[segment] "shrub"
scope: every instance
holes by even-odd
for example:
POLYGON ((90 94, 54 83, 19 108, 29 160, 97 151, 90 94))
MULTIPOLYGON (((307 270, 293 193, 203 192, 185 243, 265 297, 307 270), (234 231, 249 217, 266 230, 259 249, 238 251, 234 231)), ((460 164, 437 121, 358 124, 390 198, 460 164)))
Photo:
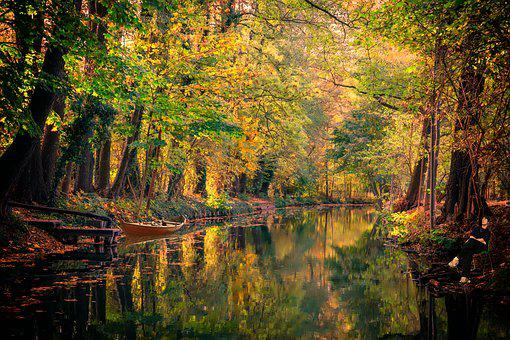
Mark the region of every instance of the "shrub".
POLYGON ((447 234, 445 230, 439 229, 435 229, 428 233, 424 233, 422 237, 422 243, 426 243, 430 242, 431 243, 436 244, 447 250, 451 250, 455 247, 457 240, 446 236, 447 234))
POLYGON ((417 234, 420 230, 420 225, 424 218, 424 214, 423 210, 417 209, 415 211, 409 212, 391 213, 386 217, 389 228, 389 236, 397 237, 400 242, 410 239, 408 238, 417 234))
POLYGON ((231 210, 232 207, 229 202, 229 198, 227 194, 225 193, 224 193, 216 195, 212 195, 207 198, 206 205, 214 209, 220 210, 221 211, 226 211, 231 210))

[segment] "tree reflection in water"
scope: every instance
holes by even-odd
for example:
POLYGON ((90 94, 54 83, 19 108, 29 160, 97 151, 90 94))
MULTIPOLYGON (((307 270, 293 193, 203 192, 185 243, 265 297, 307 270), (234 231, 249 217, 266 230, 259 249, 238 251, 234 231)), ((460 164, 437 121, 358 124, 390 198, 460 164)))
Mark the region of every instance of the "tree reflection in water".
POLYGON ((119 259, 111 263, 90 263, 86 269, 75 270, 68 262, 45 264, 46 281, 25 279, 18 287, 2 282, 2 297, 17 297, 18 305, 28 298, 41 301, 20 307, 19 311, 9 310, 2 316, 10 321, 9 334, 28 337, 147 338, 191 336, 320 337, 377 338, 381 337, 440 338, 447 336, 469 338, 477 334, 508 336, 508 323, 501 322, 497 313, 487 314, 484 306, 471 296, 432 298, 425 288, 416 286, 409 273, 413 268, 403 253, 382 247, 381 243, 371 237, 374 222, 372 209, 335 208, 327 210, 296 211, 270 216, 263 227, 217 226, 176 239, 165 239, 119 248, 119 259), (64 275, 75 279, 59 283, 64 275), (54 276, 47 275, 49 267, 54 276))

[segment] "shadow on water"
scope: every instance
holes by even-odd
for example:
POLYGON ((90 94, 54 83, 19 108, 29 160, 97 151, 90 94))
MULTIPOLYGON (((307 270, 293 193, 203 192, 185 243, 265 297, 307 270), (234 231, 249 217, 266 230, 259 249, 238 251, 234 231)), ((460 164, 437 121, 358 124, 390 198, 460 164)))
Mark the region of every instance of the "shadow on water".
POLYGON ((108 253, 60 255, 23 268, 4 268, 0 279, 1 317, 7 326, 4 333, 13 336, 33 338, 147 338, 192 336, 247 337, 413 338, 419 339, 440 338, 464 339, 481 338, 508 338, 510 334, 508 311, 483 303, 479 296, 461 294, 436 297, 413 281, 414 265, 402 252, 386 248, 373 236, 374 212, 369 208, 334 208, 323 210, 298 210, 269 216, 263 226, 249 227, 227 225, 214 226, 175 238, 120 245, 117 253, 108 253))

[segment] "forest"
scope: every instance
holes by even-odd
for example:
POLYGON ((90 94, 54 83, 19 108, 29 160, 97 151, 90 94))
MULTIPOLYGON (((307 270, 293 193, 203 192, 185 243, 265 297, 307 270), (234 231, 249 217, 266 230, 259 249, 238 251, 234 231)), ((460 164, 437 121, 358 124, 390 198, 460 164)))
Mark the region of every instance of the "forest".
MULTIPOLYGON (((215 266, 229 272, 224 255, 241 271, 253 264, 253 275, 265 283, 245 293, 231 281, 218 277, 215 285, 236 290, 218 308, 227 310, 234 299, 251 306, 243 293, 266 301, 261 290, 281 289, 290 296, 301 288, 272 287, 272 280, 283 282, 274 266, 278 261, 293 268, 290 260, 269 247, 280 246, 289 254, 308 254, 311 273, 299 272, 308 280, 320 279, 320 294, 328 294, 325 274, 329 269, 332 291, 353 294, 339 299, 385 299, 384 292, 363 291, 365 277, 379 281, 373 262, 357 267, 366 252, 396 278, 400 277, 384 249, 374 244, 376 224, 388 233, 382 238, 436 263, 460 248, 472 228, 489 218, 491 271, 482 273, 476 287, 493 291, 510 273, 510 6, 507 0, 57 0, 0 0, 0 247, 5 255, 62 253, 65 246, 46 227, 84 223, 78 218, 55 220, 54 212, 71 211, 115 226, 124 222, 153 223, 183 217, 185 221, 263 213, 269 220, 244 222, 250 225, 268 224, 270 230, 252 231, 254 254, 239 259, 227 232, 218 227, 180 240, 180 258, 162 258, 175 244, 161 243, 136 250, 161 257, 159 265, 143 256, 127 269, 111 269, 130 273, 129 285, 141 292, 138 324, 144 324, 144 299, 155 292, 144 292, 142 261, 156 271, 173 261, 202 263, 201 280, 208 285, 210 253, 194 239, 224 235, 211 244, 215 266), (282 208, 324 209, 333 206, 375 207, 377 223, 363 213, 356 223, 349 217, 303 217, 304 222, 289 222, 279 215, 282 208), (363 229, 363 235, 348 233, 349 242, 332 237, 330 250, 324 237, 322 255, 310 242, 343 224, 363 229), (258 262, 249 256, 273 256, 271 264, 258 262), (296 235, 273 234, 289 227, 296 235), (52 220, 41 220, 40 210, 49 212, 52 220), (321 263, 320 273, 314 272, 315 260, 321 263), (300 242, 299 247, 290 252, 292 242, 300 242), (357 284, 346 290, 350 280, 357 284)), ((259 325, 243 319, 252 307, 247 307, 215 334, 212 325, 224 317, 188 306, 184 308, 193 318, 171 326, 180 331, 189 326, 192 335, 235 334, 253 337, 260 326, 268 336, 292 336, 298 333, 279 333, 262 310, 259 325), (194 318, 203 313, 208 323, 206 327, 194 318)), ((189 289, 213 302, 201 286, 192 286, 187 266, 179 273, 188 283, 165 283, 161 294, 175 285, 174 298, 192 299, 189 289)), ((308 317, 302 306, 292 305, 287 312, 297 319, 291 321, 273 304, 269 313, 293 330, 308 317)), ((364 318, 349 320, 353 325, 373 322, 369 307, 356 305, 364 318)), ((367 335, 361 330, 342 329, 343 335, 367 335)), ((386 336, 374 328, 370 328, 370 336, 386 336)), ((328 324, 335 329, 334 315, 328 314, 328 324)), ((406 320, 405 330, 414 329, 413 320, 406 320)), ((105 283, 111 290, 115 283, 110 276, 105 283)), ((122 322, 133 322, 123 313, 122 322)), ((405 256, 390 254, 401 261, 405 256)), ((324 317, 318 311, 312 318, 324 317)))
POLYGON ((0 196, 3 216, 8 215, 8 200, 54 205, 79 192, 112 199, 133 199, 141 212, 148 212, 150 200, 169 201, 192 196, 214 207, 228 206, 230 198, 319 198, 325 201, 346 201, 357 198, 391 202, 401 210, 442 201, 441 219, 472 218, 487 208, 486 199, 508 199, 509 187, 509 7, 505 1, 411 1, 349 2, 292 0, 286 1, 25 1, 3 1, 1 23, 1 165, 0 196))

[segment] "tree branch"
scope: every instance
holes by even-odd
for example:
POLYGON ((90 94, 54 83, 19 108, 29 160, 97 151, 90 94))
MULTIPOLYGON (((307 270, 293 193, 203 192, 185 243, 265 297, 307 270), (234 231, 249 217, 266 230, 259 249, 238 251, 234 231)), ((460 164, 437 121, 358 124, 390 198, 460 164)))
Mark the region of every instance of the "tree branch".
POLYGON ((312 7, 326 14, 334 20, 339 23, 343 25, 343 26, 352 27, 351 25, 344 21, 339 18, 328 10, 320 6, 309 0, 303 0, 312 7))
POLYGON ((352 85, 348 85, 340 83, 337 83, 333 78, 332 82, 335 86, 353 89, 359 93, 362 94, 370 95, 375 99, 376 99, 379 104, 385 107, 396 111, 400 110, 400 108, 384 101, 383 97, 388 97, 397 99, 401 100, 404 99, 398 96, 381 93, 369 93, 369 92, 358 89, 356 86, 352 85))

